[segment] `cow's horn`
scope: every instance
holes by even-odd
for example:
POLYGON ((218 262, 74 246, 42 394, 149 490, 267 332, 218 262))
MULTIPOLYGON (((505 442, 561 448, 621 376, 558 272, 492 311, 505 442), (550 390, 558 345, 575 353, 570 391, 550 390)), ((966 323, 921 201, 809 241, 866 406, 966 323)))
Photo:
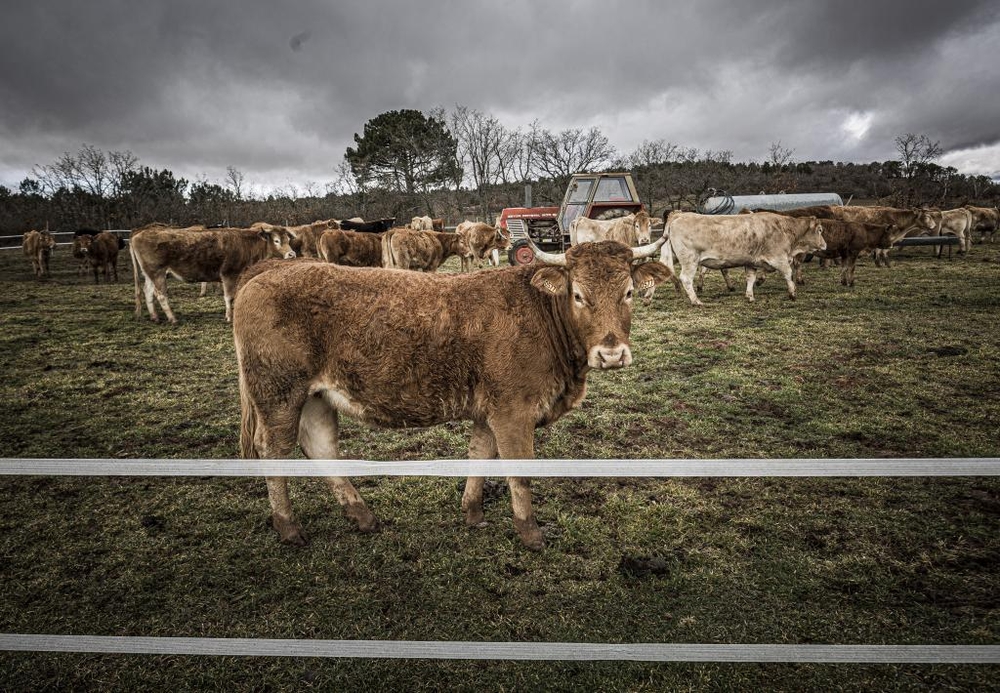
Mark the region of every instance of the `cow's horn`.
POLYGON ((566 266, 567 264, 565 253, 555 254, 548 253, 541 250, 528 238, 527 242, 535 256, 536 260, 543 264, 553 266, 566 266))
POLYGON ((667 239, 667 235, 663 235, 659 240, 647 245, 632 248, 633 259, 642 259, 651 257, 658 252, 667 239))

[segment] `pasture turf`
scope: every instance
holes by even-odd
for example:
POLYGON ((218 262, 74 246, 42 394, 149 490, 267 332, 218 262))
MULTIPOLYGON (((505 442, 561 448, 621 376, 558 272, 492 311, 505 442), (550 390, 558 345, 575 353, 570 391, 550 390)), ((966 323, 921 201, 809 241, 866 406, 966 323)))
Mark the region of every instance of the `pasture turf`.
MULTIPOLYGON (((380 477, 355 480, 383 527, 373 536, 354 532, 319 479, 292 480, 293 503, 311 542, 305 549, 281 546, 267 524, 269 509, 262 479, 3 477, 0 495, 0 633, 288 638, 705 643, 1000 644, 1000 483, 996 478, 870 479, 540 479, 533 483, 536 510, 549 544, 540 554, 522 549, 512 527, 505 485, 489 486, 486 528, 466 529, 459 507, 462 480, 380 477)), ((583 407, 536 434, 536 455, 549 458, 1000 457, 1000 243, 974 246, 968 258, 933 259, 930 249, 907 249, 889 271, 861 263, 853 290, 840 286, 837 271, 806 266, 806 283, 793 303, 775 276, 758 288, 756 304, 726 291, 718 273, 709 273, 699 310, 663 286, 649 307, 637 305, 633 321, 634 365, 619 372, 593 374, 583 407)), ((196 285, 169 284, 178 327, 134 320, 131 270, 124 255, 117 286, 78 279, 65 247, 52 257, 53 278, 37 282, 20 252, 0 250, 0 457, 236 458, 239 409, 234 350, 219 293, 198 300, 196 285)), ((991 666, 896 666, 493 662, 124 656, 0 653, 0 690, 558 690, 996 690, 1000 668, 991 666)), ((464 458, 470 426, 461 422, 425 430, 377 431, 342 419, 345 457, 383 459, 464 458)))

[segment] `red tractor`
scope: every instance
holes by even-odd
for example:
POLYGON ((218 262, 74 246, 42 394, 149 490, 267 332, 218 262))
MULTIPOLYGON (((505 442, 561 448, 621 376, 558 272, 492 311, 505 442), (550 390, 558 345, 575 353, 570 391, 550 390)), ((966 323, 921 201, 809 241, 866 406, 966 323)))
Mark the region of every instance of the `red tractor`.
POLYGON ((579 217, 598 219, 611 219, 644 210, 630 173, 579 173, 572 176, 562 203, 559 207, 504 208, 498 217, 497 224, 510 235, 510 247, 508 257, 510 264, 528 264, 533 261, 534 255, 527 241, 528 237, 542 250, 553 252, 563 252, 570 244, 569 225, 579 217))

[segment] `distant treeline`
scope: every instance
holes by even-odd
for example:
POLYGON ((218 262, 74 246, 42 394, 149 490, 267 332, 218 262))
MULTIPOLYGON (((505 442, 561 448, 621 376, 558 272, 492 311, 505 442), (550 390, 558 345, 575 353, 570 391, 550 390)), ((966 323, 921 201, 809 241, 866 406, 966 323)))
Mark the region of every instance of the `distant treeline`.
MULTIPOLYGON (((54 165, 36 169, 37 177, 24 179, 15 191, 0 185, 0 235, 20 234, 33 228, 67 231, 83 228, 134 228, 156 221, 179 225, 216 224, 243 226, 259 221, 293 225, 329 218, 378 218, 395 216, 402 223, 417 215, 444 217, 450 226, 466 218, 491 220, 503 207, 524 205, 526 182, 531 184, 533 205, 559 205, 569 176, 540 177, 474 186, 452 181, 411 191, 375 185, 331 185, 323 192, 314 186, 262 194, 249 194, 242 172, 230 167, 226 184, 179 179, 170 171, 140 166, 131 153, 103 153, 85 146, 79 155, 68 155, 54 165), (105 167, 100 170, 87 170, 86 156, 104 157, 105 167), (118 168, 107 163, 118 160, 118 168)), ((1000 201, 1000 184, 985 176, 968 176, 930 162, 887 161, 864 164, 817 161, 793 163, 733 163, 728 152, 657 163, 643 163, 634 155, 617 158, 593 170, 631 170, 643 201, 657 216, 666 209, 693 208, 714 188, 731 194, 836 192, 845 200, 901 206, 919 205, 948 208, 969 204, 996 206, 1000 201)))

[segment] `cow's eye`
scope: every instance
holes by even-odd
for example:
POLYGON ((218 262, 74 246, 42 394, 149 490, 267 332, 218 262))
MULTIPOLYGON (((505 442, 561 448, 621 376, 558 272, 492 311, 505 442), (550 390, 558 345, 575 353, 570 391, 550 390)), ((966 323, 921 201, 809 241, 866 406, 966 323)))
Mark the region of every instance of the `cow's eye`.
POLYGON ((629 289, 626 293, 625 296, 625 300, 627 301, 631 301, 633 297, 633 289, 629 289))
POLYGON ((577 304, 578 305, 582 306, 586 304, 586 302, 583 296, 580 292, 576 291, 574 294, 574 299, 577 304))

